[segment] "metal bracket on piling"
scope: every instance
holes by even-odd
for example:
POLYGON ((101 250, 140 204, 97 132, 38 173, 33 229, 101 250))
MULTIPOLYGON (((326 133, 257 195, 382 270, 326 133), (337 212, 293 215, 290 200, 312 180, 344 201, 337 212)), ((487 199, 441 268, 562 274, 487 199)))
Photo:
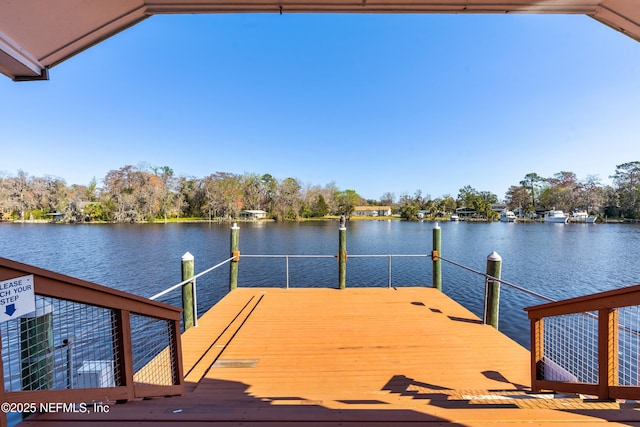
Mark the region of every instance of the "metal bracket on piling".
POLYGON ((232 262, 239 262, 240 258, 240 252, 238 249, 237 251, 233 251, 232 254, 233 257, 232 262))
POLYGON ((437 261, 439 257, 439 251, 433 249, 431 253, 432 261, 437 261))

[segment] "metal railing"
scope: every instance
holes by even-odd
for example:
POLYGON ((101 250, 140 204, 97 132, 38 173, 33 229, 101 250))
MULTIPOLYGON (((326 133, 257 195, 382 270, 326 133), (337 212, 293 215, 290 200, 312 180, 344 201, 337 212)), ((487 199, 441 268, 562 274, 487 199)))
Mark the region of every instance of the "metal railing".
POLYGON ((601 399, 640 399, 640 371, 639 362, 640 340, 640 285, 526 308, 531 324, 531 374, 532 388, 536 391, 545 389, 566 392, 578 393, 597 396, 601 399))
POLYGON ((236 258, 233 256, 207 269, 168 288, 154 295, 149 298, 151 300, 156 300, 161 297, 166 295, 175 290, 180 289, 184 286, 189 284, 193 284, 192 290, 193 294, 193 308, 194 326, 197 326, 198 313, 197 302, 197 279, 229 263, 236 258))
MULTIPOLYGON (((546 296, 530 290, 490 274, 490 265, 496 262, 491 260, 492 255, 500 258, 495 252, 487 257, 487 272, 482 272, 446 258, 442 257, 438 253, 432 254, 432 259, 434 259, 434 263, 440 260, 483 278, 484 282, 484 290, 482 314, 482 320, 484 324, 489 324, 498 329, 499 321, 500 291, 500 285, 503 285, 516 291, 544 301, 551 302, 556 301, 546 296)), ((500 259, 497 273, 494 274, 500 275, 501 263, 500 259)))
MULTIPOLYGON (((83 403, 113 401, 127 401, 143 397, 177 395, 183 393, 182 362, 180 344, 180 309, 123 292, 16 262, 0 258, 0 281, 30 276, 33 280, 36 311, 17 318, 10 318, 0 325, 2 362, 0 370, 4 379, 0 393, 2 402, 38 405, 50 402, 69 403, 83 403)), ((6 425, 6 419, 1 418, 0 425, 6 425)))
POLYGON ((442 257, 436 254, 436 257, 448 263, 478 275, 484 277, 485 281, 485 285, 489 281, 494 281, 503 284, 512 288, 519 291, 529 295, 549 302, 554 302, 556 300, 530 290, 496 277, 490 275, 463 265, 448 259, 442 257))
MULTIPOLYGON (((254 255, 256 254, 250 255, 243 254, 242 258, 277 258, 285 260, 285 286, 288 290, 290 286, 290 282, 289 259, 333 259, 337 258, 337 255, 254 255)), ((390 289, 392 286, 392 258, 408 258, 412 257, 417 258, 429 258, 432 256, 428 254, 379 254, 367 255, 349 254, 348 258, 388 258, 387 269, 388 272, 387 277, 387 284, 390 289)))

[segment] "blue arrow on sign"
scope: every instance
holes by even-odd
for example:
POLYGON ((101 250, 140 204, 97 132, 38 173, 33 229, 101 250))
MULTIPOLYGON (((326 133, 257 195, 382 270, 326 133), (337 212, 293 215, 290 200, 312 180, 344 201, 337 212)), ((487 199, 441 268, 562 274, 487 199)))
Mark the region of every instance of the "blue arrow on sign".
POLYGON ((12 316, 15 312, 16 311, 15 304, 11 304, 6 306, 6 309, 5 313, 10 316, 12 316))

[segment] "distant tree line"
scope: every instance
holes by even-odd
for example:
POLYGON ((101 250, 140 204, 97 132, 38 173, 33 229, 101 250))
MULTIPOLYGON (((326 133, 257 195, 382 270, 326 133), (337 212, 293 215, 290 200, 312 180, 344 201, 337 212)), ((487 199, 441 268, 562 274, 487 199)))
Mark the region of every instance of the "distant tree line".
MULTIPOLYGON (((49 176, 37 177, 20 170, 14 175, 0 173, 0 218, 17 220, 46 219, 55 216, 68 221, 134 222, 164 220, 181 217, 214 220, 239 218, 241 210, 265 210, 270 218, 280 221, 293 221, 304 218, 343 214, 350 216, 357 205, 376 205, 391 206, 392 210, 406 219, 426 218, 447 215, 462 207, 473 209, 479 217, 492 221, 498 214, 492 208, 499 200, 497 195, 486 191, 479 191, 469 185, 462 188, 456 198, 447 195, 433 199, 418 189, 412 196, 404 192, 397 201, 393 193, 385 192, 379 200, 364 200, 354 189, 340 190, 333 182, 325 185, 304 185, 294 178, 279 179, 269 174, 216 172, 203 178, 176 176, 169 166, 134 166, 129 165, 108 172, 99 185, 95 178, 87 185, 67 185, 63 179, 49 176)), ((640 161, 619 164, 612 176, 613 186, 604 186, 595 175, 580 181, 574 173, 562 171, 547 179, 535 173, 527 173, 519 184, 510 186, 504 198, 508 208, 529 215, 554 208, 566 211, 581 210, 610 217, 640 218, 640 161)))
POLYGON ((109 171, 103 179, 100 187, 95 179, 87 185, 67 185, 63 179, 54 177, 34 177, 21 170, 14 176, 0 175, 0 213, 3 219, 28 220, 45 219, 57 216, 68 221, 141 222, 182 217, 213 220, 238 218, 242 210, 265 210, 271 218, 280 221, 294 221, 304 217, 321 217, 331 214, 351 214, 355 206, 368 203, 353 190, 340 190, 332 183, 322 186, 305 186, 294 178, 278 179, 269 174, 260 175, 248 173, 241 175, 225 172, 217 172, 203 178, 177 177, 169 166, 156 167, 127 165, 119 169, 109 171))

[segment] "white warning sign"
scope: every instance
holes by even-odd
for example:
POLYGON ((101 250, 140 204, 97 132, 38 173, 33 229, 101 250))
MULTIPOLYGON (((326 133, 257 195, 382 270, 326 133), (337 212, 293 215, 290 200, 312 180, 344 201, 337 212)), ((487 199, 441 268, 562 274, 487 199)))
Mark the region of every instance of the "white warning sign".
POLYGON ((4 281, 0 281, 0 323, 4 322, 8 320, 17 318, 28 313, 35 311, 34 275, 29 275, 4 281))

